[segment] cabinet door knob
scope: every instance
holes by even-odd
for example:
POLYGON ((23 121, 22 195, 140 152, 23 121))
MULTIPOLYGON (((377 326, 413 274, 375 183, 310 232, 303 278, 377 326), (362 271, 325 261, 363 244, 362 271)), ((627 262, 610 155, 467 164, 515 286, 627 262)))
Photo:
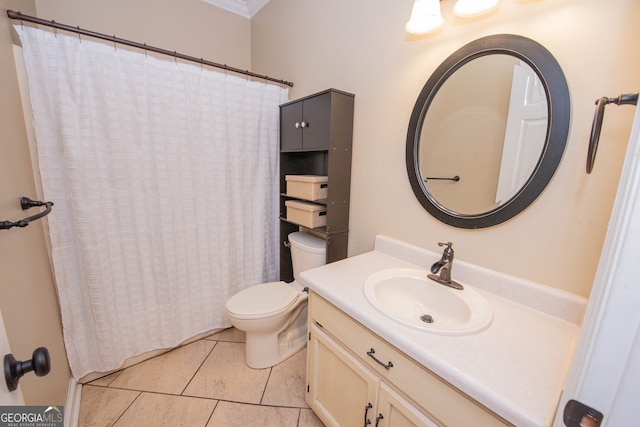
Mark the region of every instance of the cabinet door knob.
POLYGON ((300 123, 298 122, 295 123, 295 128, 300 128, 300 123))
POLYGON ((308 123, 303 121, 303 123, 302 121, 300 125, 303 129, 304 128, 308 127, 308 123))

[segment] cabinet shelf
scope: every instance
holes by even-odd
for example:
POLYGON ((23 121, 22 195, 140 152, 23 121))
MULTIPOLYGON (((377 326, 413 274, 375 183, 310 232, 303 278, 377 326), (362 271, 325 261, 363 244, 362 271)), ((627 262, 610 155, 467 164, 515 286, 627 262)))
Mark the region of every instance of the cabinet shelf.
POLYGON ((291 221, 286 218, 283 217, 279 217, 281 221, 298 227, 302 227, 324 235, 328 235, 327 230, 325 226, 321 227, 314 228, 310 228, 304 225, 291 221))
POLYGON ((279 195, 287 200, 298 200, 327 206, 326 205, 328 204, 327 199, 325 199, 311 200, 293 196, 287 195, 286 193, 282 193, 279 195))
POLYGON ((304 225, 293 222, 284 217, 279 217, 280 221, 298 227, 302 227, 309 230, 328 236, 332 234, 339 234, 348 233, 348 229, 339 230, 335 230, 329 233, 326 226, 314 228, 311 228, 304 225))
POLYGON ((302 153, 323 153, 327 150, 321 149, 315 149, 317 148, 309 149, 297 148, 293 148, 291 149, 281 149, 280 152, 283 153, 289 154, 302 153))

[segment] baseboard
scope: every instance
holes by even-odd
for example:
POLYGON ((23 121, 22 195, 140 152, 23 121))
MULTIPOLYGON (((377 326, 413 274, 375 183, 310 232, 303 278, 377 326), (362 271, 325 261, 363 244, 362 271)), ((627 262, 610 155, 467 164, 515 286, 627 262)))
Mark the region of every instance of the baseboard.
POLYGON ((72 376, 70 379, 64 414, 64 427, 78 427, 82 388, 82 384, 76 382, 72 376))

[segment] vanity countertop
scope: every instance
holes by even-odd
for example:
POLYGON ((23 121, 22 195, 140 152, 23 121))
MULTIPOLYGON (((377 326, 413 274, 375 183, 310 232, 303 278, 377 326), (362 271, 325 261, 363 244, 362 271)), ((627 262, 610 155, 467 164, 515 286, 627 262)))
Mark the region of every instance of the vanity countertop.
POLYGON ((409 328, 387 317, 374 308, 365 298, 363 285, 367 277, 376 272, 393 268, 426 268, 439 258, 438 254, 408 245, 383 236, 377 236, 376 250, 301 273, 299 281, 407 355, 508 421, 519 427, 549 427, 552 423, 558 402, 580 329, 579 325, 586 306, 586 300, 578 297, 470 265, 461 261, 454 261, 453 278, 478 290, 492 306, 493 320, 488 328, 476 334, 464 336, 443 336, 409 328), (425 261, 418 266, 418 260, 425 261))

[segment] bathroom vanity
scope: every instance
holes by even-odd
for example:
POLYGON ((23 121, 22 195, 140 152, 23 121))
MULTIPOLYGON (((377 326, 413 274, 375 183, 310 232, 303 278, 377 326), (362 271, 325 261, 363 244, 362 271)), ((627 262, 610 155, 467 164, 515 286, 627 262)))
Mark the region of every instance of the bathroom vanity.
POLYGON ((489 303, 492 314, 491 323, 482 330, 469 333, 437 333, 406 325, 382 312, 368 301, 363 289, 367 279, 381 272, 406 269, 426 268, 439 258, 438 254, 378 235, 374 251, 301 273, 301 282, 310 288, 307 375, 307 402, 325 424, 335 426, 375 425, 380 426, 498 426, 539 427, 551 425, 587 303, 582 298, 537 284, 491 271, 457 260, 453 272, 455 279, 474 289, 489 303))

